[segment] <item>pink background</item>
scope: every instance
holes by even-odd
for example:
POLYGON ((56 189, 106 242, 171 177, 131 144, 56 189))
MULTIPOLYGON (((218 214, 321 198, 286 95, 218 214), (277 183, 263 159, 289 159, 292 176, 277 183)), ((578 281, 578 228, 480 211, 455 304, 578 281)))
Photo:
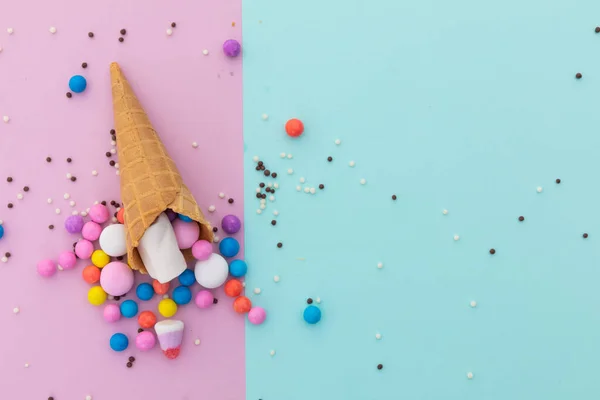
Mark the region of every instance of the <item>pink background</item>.
MULTIPOLYGON (((0 292, 0 391, 2 398, 76 400, 92 394, 94 400, 147 399, 200 399, 239 400, 244 398, 244 319, 233 312, 230 301, 218 290, 219 305, 204 311, 189 303, 175 315, 187 324, 181 358, 170 362, 156 348, 148 353, 139 353, 132 344, 138 327, 134 319, 111 325, 102 321, 102 309, 88 305, 86 294, 89 287, 81 278, 82 261, 75 271, 64 271, 47 280, 36 275, 35 264, 44 257, 56 258, 61 251, 70 249, 77 236, 66 234, 62 222, 75 209, 81 212, 96 200, 119 200, 118 177, 103 153, 109 150, 113 118, 108 66, 111 61, 118 61, 204 211, 213 203, 218 211, 206 215, 215 225, 227 212, 242 216, 242 149, 241 59, 226 59, 219 46, 228 38, 241 39, 241 5, 239 0, 185 2, 113 0, 98 2, 59 0, 6 2, 0 15, 0 115, 11 116, 8 125, 0 121, 0 219, 4 220, 5 236, 0 242, 0 254, 13 253, 8 263, 0 263, 0 278, 4 286, 0 292), (86 92, 67 100, 68 80, 74 74, 83 74, 89 82, 86 92), (119 330, 130 337, 130 348, 121 354, 109 350, 109 336, 119 330), (217 196, 221 191, 236 200, 232 206, 217 196), (172 21, 178 23, 171 38, 164 33, 172 21), (62 195, 67 192, 78 204, 72 209, 62 195), (22 201, 15 198, 25 185, 31 188, 22 201), (130 354, 138 359, 130 370, 124 366, 130 354), (124 43, 118 42, 120 28, 128 29, 124 43), (64 178, 69 171, 79 179, 73 183, 64 178), (58 33, 49 34, 49 26, 56 26, 58 33), (10 201, 16 205, 11 211, 5 206, 10 201), (93 31, 96 38, 88 39, 87 31, 93 31), (8 175, 15 179, 11 185, 5 181, 8 175), (13 36, 6 33, 9 26, 15 30, 13 36), (88 69, 81 69, 81 62, 88 62, 88 69), (13 314, 13 307, 20 307, 21 313, 13 314), (193 140, 199 143, 197 150, 191 147, 193 140), (51 164, 44 162, 47 156, 54 158, 51 164), (97 170, 100 176, 92 177, 91 170, 97 170), (53 232, 47 228, 50 223, 57 227, 53 232), (211 52, 208 56, 201 55, 204 48, 211 52), (50 197, 55 201, 50 206, 45 200, 50 197), (197 337, 202 345, 193 345, 197 337)), ((140 310, 156 309, 154 304, 140 302, 140 310)))

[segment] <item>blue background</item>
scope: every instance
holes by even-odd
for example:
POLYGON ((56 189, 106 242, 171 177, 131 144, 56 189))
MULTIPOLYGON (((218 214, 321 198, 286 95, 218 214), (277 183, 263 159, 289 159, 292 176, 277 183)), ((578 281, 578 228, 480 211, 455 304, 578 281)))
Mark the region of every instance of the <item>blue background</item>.
POLYGON ((600 34, 593 33, 600 20, 600 1, 526 1, 436 0, 316 1, 245 0, 243 5, 244 33, 244 104, 247 290, 254 303, 269 310, 267 323, 246 328, 247 399, 273 400, 499 399, 600 399, 600 330, 599 251, 600 230, 599 149, 600 34), (253 155, 259 155, 279 176, 276 198, 260 216, 254 190, 263 176, 254 170, 253 155), (321 297, 322 321, 313 327, 301 320, 307 297, 321 297), (283 125, 292 116, 305 121, 305 135, 293 141, 284 134, 283 125), (315 195, 295 191, 302 175, 310 186, 327 185, 315 195), (277 226, 270 225, 274 209, 280 212, 277 226), (293 153, 293 159, 279 159, 279 152, 293 153), (254 287, 263 289, 260 295, 251 294, 254 287))

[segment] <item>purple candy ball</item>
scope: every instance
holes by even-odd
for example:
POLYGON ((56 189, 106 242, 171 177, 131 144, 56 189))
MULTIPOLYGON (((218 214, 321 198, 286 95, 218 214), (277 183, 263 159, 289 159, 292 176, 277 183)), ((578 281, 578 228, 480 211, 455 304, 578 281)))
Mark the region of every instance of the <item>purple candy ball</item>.
POLYGON ((237 233, 240 230, 241 226, 241 222, 239 218, 237 216, 233 215, 227 215, 223 217, 221 224, 222 228, 226 233, 231 234, 237 233))
POLYGON ((230 40, 226 40, 223 44, 223 50, 225 54, 229 57, 236 57, 240 54, 241 50, 241 46, 239 42, 238 41, 233 39, 228 39, 230 40))
POLYGON ((72 234, 76 234, 81 232, 84 225, 84 218, 78 215, 71 215, 66 219, 64 224, 65 228, 68 232, 72 234))
POLYGON ((171 209, 167 209, 166 212, 166 214, 171 222, 176 218, 177 218, 177 213, 176 213, 172 210, 171 209))

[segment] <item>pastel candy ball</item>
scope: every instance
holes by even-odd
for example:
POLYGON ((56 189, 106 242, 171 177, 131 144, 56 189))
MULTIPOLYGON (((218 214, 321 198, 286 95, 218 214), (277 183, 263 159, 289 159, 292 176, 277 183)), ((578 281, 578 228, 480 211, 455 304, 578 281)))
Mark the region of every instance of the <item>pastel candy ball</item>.
POLYGON ((92 206, 88 214, 93 222, 95 222, 99 224, 103 224, 104 223, 110 218, 110 214, 108 208, 102 204, 100 203, 92 206))
POLYGON ((208 259, 212 253, 212 244, 205 240, 198 240, 193 244, 192 249, 192 254, 194 258, 200 261, 203 261, 208 259))
POLYGON ((109 304, 104 307, 103 314, 104 319, 106 322, 113 323, 119 320, 121 316, 121 313, 119 308, 120 307, 115 304, 109 304))
POLYGON ((132 300, 127 300, 123 302, 122 302, 120 306, 120 311, 122 315, 126 318, 132 318, 136 316, 138 312, 138 306, 136 302, 132 300))
POLYGON ((101 305, 105 302, 107 298, 107 294, 106 293, 102 288, 101 286, 93 286, 88 292, 88 301, 93 305, 97 306, 101 305))
POLYGON ((200 228, 197 222, 194 221, 190 222, 185 222, 180 219, 175 219, 172 223, 177 242, 180 249, 190 249, 197 240, 200 234, 200 228))
POLYGON ((219 245, 219 250, 224 257, 233 257, 237 255, 239 251, 240 247, 239 242, 233 238, 229 237, 222 240, 219 245))
POLYGON ((172 294, 172 298, 175 303, 179 305, 183 305, 187 304, 191 301, 192 297, 192 294, 190 289, 186 286, 177 286, 179 287, 175 288, 172 294))
POLYGON ((99 268, 103 268, 110 262, 110 258, 104 251, 100 250, 95 250, 92 254, 91 258, 92 264, 98 267, 99 268))
POLYGON ((79 75, 75 75, 70 78, 69 83, 69 87, 72 92, 76 93, 80 93, 84 91, 85 90, 87 86, 87 82, 85 78, 83 76, 79 75))
POLYGON ((266 317, 266 311, 261 307, 252 307, 249 312, 248 314, 248 318, 249 322, 255 325, 259 325, 263 323, 265 321, 266 317))
POLYGON ((109 294, 113 296, 120 296, 127 293, 133 287, 134 281, 134 274, 132 269, 126 264, 120 261, 116 261, 108 264, 101 270, 100 283, 103 289, 109 294))
POLYGON ((81 232, 84 239, 88 240, 93 242, 94 241, 98 240, 102 231, 102 227, 98 223, 91 221, 87 221, 84 225, 81 232))
POLYGON ((116 215, 117 220, 120 224, 124 224, 124 208, 121 208, 117 213, 117 217, 116 215))
POLYGON ((235 279, 230 279, 225 283, 224 290, 226 295, 230 297, 235 297, 239 296, 242 292, 243 290, 243 286, 241 282, 239 280, 235 279))
POLYGON ((184 286, 190 286, 194 284, 195 282, 195 276, 194 271, 190 269, 186 269, 179 275, 178 279, 180 284, 184 286))
POLYGON ((64 251, 59 255, 58 262, 59 266, 63 268, 64 270, 68 270, 74 268, 77 260, 74 252, 70 251, 64 251))
POLYGON ((0 239, 2 239, 4 235, 4 228, 1 224, 0 226, 0 239))
POLYGON ((305 309, 303 313, 303 317, 306 322, 310 324, 315 324, 319 322, 321 318, 321 310, 317 307, 313 305, 308 305, 305 309))
POLYGON ((166 318, 170 318, 170 317, 174 316, 177 311, 177 304, 171 299, 163 299, 159 302, 158 306, 158 310, 161 315, 166 318))
POLYGON ((302 122, 298 119, 291 119, 286 122, 285 127, 286 133, 291 137, 296 137, 301 136, 304 130, 304 126, 302 122))
POLYGON ((212 293, 210 291, 206 290, 201 290, 196 294, 195 299, 195 303, 198 307, 202 309, 207 308, 213 305, 214 303, 214 297, 212 293))
POLYGON ((72 234, 76 234, 81 232, 84 225, 84 218, 79 215, 72 215, 67 218, 66 219, 64 225, 67 232, 72 234))
POLYGON ((191 222, 193 221, 192 218, 189 217, 182 214, 177 214, 177 217, 181 220, 185 222, 191 222))
POLYGON ((169 289, 170 285, 170 283, 169 282, 165 283, 161 283, 157 280, 153 280, 152 285, 154 290, 156 294, 162 295, 167 293, 169 289))
POLYGON ((111 349, 117 352, 119 352, 123 351, 128 348, 129 342, 127 336, 122 333, 116 333, 111 336, 110 341, 110 345, 111 349))
POLYGON ((136 348, 142 351, 147 351, 153 348, 156 343, 156 339, 153 333, 149 331, 145 331, 138 333, 135 340, 136 348))
POLYGON ((237 277, 243 277, 247 272, 247 265, 244 260, 240 260, 239 259, 231 262, 229 266, 229 272, 232 276, 237 277))
POLYGON ((228 39, 230 40, 226 40, 223 44, 223 50, 225 55, 229 57, 237 57, 240 53, 241 49, 241 45, 238 41, 233 39, 228 39))
POLYGON ((75 254, 81 259, 89 259, 91 256, 94 250, 94 246, 91 241, 84 239, 80 239, 77 243, 75 247, 75 254))
POLYGON ((37 267, 37 271, 41 276, 46 277, 50 277, 54 275, 56 273, 57 269, 55 262, 49 259, 46 259, 39 262, 38 261, 37 267))
POLYGON ((195 278, 198 283, 205 288, 212 289, 219 287, 226 281, 228 274, 228 266, 226 260, 218 254, 214 253, 207 260, 203 261, 197 261, 195 267, 195 278))
POLYGON ((221 222, 222 229, 227 233, 230 234, 234 234, 238 232, 241 228, 241 222, 239 218, 237 216, 233 215, 227 215, 225 216, 224 216, 221 222))
POLYGON ((101 249, 107 254, 112 257, 117 257, 125 255, 127 253, 125 225, 119 224, 113 224, 104 228, 100 236, 99 241, 101 249))
POLYGON ((142 283, 137 286, 136 290, 136 294, 139 299, 143 301, 147 301, 151 299, 153 297, 154 293, 154 289, 151 284, 147 283, 142 283))
POLYGON ((234 300, 233 307, 234 311, 241 314, 249 312, 252 306, 251 300, 244 296, 240 296, 234 300))
POLYGON ((142 328, 147 329, 151 328, 156 324, 157 320, 156 315, 151 311, 142 311, 138 317, 138 323, 142 328))
POLYGON ((82 271, 82 276, 84 280, 88 283, 92 284, 96 283, 100 281, 101 270, 97 267, 93 265, 87 265, 82 271))

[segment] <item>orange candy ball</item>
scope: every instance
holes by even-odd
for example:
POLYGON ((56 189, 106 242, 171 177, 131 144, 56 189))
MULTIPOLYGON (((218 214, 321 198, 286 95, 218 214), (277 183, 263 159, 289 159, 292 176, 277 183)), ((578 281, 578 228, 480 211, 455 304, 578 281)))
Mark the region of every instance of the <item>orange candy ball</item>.
POLYGON ((240 295, 241 294, 243 290, 243 286, 242 284, 239 280, 235 279, 230 279, 225 283, 224 288, 225 294, 230 297, 236 297, 240 295))
POLYGON ((144 311, 138 315, 138 324, 143 328, 147 329, 151 328, 156 324, 157 320, 156 315, 151 311, 144 311))
POLYGON ((152 285, 154 290, 156 294, 162 295, 167 293, 169 289, 170 285, 168 282, 163 284, 162 284, 156 280, 153 280, 152 285))
POLYGON ((117 217, 116 217, 119 223, 124 224, 124 208, 121 208, 117 213, 117 217))
POLYGON ((233 304, 234 311, 238 313, 243 314, 249 312, 252 306, 251 300, 244 296, 239 296, 241 297, 236 298, 233 304))
POLYGON ((85 281, 90 284, 93 284, 99 282, 101 272, 99 268, 93 265, 88 265, 90 266, 85 267, 82 272, 82 276, 85 281))
POLYGON ((301 136, 304 130, 304 126, 302 122, 298 119, 291 119, 286 122, 285 127, 286 133, 291 137, 296 137, 301 136))

